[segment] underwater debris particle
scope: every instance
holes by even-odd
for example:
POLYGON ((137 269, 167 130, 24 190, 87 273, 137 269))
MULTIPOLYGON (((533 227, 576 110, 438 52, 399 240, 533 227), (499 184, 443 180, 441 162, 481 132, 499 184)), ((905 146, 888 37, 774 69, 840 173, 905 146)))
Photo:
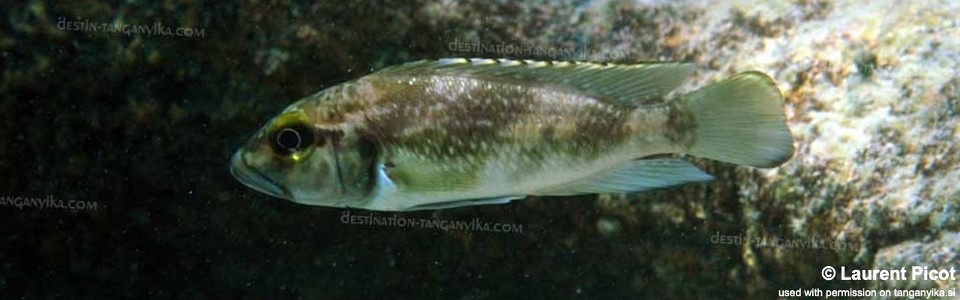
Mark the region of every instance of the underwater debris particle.
POLYGON ((871 78, 875 69, 877 68, 878 61, 877 56, 875 53, 867 51, 862 51, 857 54, 854 59, 855 64, 858 72, 864 80, 871 78))

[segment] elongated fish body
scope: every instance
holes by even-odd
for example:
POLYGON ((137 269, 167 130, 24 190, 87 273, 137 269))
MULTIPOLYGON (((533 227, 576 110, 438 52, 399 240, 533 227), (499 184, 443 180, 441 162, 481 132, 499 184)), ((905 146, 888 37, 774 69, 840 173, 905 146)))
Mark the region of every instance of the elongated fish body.
POLYGON ((445 208, 504 203, 530 195, 567 195, 642 191, 691 182, 706 181, 712 178, 685 160, 649 157, 660 154, 680 153, 757 167, 775 167, 790 158, 793 151, 791 134, 785 123, 780 92, 769 77, 759 72, 747 72, 688 94, 666 99, 667 94, 682 83, 694 71, 690 65, 674 63, 622 65, 588 63, 478 59, 448 59, 401 64, 331 88, 294 103, 261 129, 233 156, 232 173, 244 184, 262 192, 304 204, 392 211, 445 208))

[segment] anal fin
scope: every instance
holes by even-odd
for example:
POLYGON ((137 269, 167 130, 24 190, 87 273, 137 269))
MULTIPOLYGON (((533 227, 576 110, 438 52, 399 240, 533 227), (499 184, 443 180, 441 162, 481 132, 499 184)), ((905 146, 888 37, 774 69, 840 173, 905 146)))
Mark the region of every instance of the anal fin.
POLYGON ((511 202, 512 200, 524 198, 526 196, 507 196, 505 197, 484 198, 476 199, 470 199, 449 201, 418 205, 405 209, 405 211, 426 210, 435 210, 452 208, 483 205, 504 204, 511 202))
POLYGON ((648 159, 631 161, 602 173, 554 188, 546 189, 540 192, 532 193, 532 195, 553 196, 560 196, 584 194, 613 193, 627 193, 644 191, 684 184, 694 182, 710 181, 714 178, 689 162, 679 159, 648 159))

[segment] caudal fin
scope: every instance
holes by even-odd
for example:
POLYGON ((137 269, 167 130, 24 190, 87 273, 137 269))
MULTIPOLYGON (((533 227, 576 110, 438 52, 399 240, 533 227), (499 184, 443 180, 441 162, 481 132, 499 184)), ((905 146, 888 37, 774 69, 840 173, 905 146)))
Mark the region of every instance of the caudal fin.
POLYGON ((757 167, 777 167, 792 157, 794 150, 791 133, 786 124, 781 93, 771 78, 763 73, 752 71, 739 74, 723 81, 705 87, 683 96, 681 104, 691 112, 697 123, 698 133, 696 141, 689 149, 690 154, 715 160, 757 167))

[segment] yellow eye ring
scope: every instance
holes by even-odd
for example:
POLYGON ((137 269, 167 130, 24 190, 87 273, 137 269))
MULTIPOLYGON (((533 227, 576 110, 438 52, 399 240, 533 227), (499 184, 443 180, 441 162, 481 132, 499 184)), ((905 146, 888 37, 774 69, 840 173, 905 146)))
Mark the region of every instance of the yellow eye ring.
POLYGON ((313 147, 318 140, 316 130, 306 122, 306 117, 301 113, 291 113, 279 117, 275 122, 276 126, 272 129, 267 141, 275 154, 284 157, 288 157, 295 161, 299 161, 305 157, 313 147))

